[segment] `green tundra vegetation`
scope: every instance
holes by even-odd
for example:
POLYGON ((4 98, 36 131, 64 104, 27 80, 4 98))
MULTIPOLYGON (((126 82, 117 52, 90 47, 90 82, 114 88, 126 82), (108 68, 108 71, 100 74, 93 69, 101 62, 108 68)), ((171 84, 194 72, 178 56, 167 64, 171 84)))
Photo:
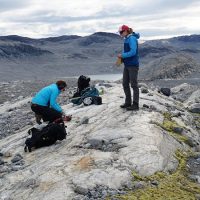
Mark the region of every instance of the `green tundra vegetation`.
MULTIPOLYGON (((157 172, 150 176, 145 177, 141 176, 135 172, 132 173, 134 182, 142 181, 144 183, 144 188, 133 190, 135 191, 128 191, 126 195, 119 195, 114 198, 121 200, 180 200, 195 200, 197 195, 200 195, 200 185, 194 182, 188 178, 187 174, 187 170, 186 166, 188 158, 193 155, 192 151, 188 150, 187 152, 182 150, 178 149, 175 154, 175 158, 180 162, 175 172, 157 172), (152 181, 157 181, 158 185, 151 184, 152 181)), ((181 127, 173 120, 171 114, 167 112, 163 113, 164 118, 162 124, 155 122, 155 124, 167 131, 171 136, 181 143, 183 142, 189 145, 190 144, 187 137, 180 134, 174 132, 174 127, 181 127)))

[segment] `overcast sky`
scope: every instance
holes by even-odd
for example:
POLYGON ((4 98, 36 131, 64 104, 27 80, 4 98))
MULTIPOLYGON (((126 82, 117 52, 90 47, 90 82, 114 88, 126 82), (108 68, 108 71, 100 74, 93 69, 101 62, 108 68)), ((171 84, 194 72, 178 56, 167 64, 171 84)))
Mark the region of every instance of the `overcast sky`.
POLYGON ((35 38, 65 35, 78 35, 83 36, 93 34, 91 33, 102 31, 116 33, 120 25, 125 24, 133 28, 135 32, 140 32, 142 39, 163 38, 181 35, 196 34, 200 34, 200 0, 119 0, 38 0, 0 0, 0 35, 18 35, 35 38))

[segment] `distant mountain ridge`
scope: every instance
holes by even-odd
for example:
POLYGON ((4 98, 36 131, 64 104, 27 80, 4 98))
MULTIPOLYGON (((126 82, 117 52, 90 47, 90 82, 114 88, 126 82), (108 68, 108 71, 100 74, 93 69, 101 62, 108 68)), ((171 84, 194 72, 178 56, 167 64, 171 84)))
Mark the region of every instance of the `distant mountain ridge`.
POLYGON ((0 41, 11 41, 22 42, 27 43, 41 41, 52 41, 56 42, 64 40, 76 39, 81 37, 82 36, 72 35, 65 35, 57 37, 52 37, 37 39, 33 39, 28 37, 24 37, 16 35, 10 35, 6 36, 0 36, 0 41))
POLYGON ((186 36, 182 36, 176 37, 169 39, 172 41, 176 40, 186 42, 200 42, 200 35, 193 34, 195 35, 186 36))
MULTIPOLYGON (((102 32, 98 32, 91 35, 82 37, 75 35, 65 35, 57 37, 53 37, 36 39, 14 35, 4 36, 0 36, 0 68, 1 72, 0 76, 0 80, 9 80, 10 75, 12 72, 12 79, 19 79, 23 78, 27 79, 31 79, 32 77, 40 79, 63 76, 72 76, 82 74, 96 74, 121 73, 122 68, 116 68, 114 64, 116 60, 116 55, 122 51, 123 47, 123 39, 117 34, 102 32)), ((198 68, 200 60, 200 35, 191 35, 189 36, 181 36, 168 39, 154 40, 147 41, 139 45, 139 51, 141 67, 140 74, 141 77, 147 79, 155 79, 165 77, 163 67, 171 69, 167 73, 167 77, 175 78, 179 78, 180 72, 177 76, 172 73, 170 76, 170 71, 173 72, 172 66, 181 70, 183 58, 181 58, 183 54, 187 57, 189 57, 188 61, 191 61, 192 70, 190 66, 187 71, 185 68, 191 65, 183 65, 184 73, 182 73, 181 77, 185 77, 189 74, 195 73, 198 68), (170 62, 169 56, 178 58, 176 59, 177 65, 173 63, 173 65, 170 62), (148 73, 155 68, 156 73, 148 73)))
POLYGON ((11 45, 0 45, 0 57, 3 58, 11 58, 9 57, 16 58, 28 56, 39 56, 48 54, 52 54, 52 52, 45 50, 40 49, 30 45, 24 44, 15 44, 11 45))

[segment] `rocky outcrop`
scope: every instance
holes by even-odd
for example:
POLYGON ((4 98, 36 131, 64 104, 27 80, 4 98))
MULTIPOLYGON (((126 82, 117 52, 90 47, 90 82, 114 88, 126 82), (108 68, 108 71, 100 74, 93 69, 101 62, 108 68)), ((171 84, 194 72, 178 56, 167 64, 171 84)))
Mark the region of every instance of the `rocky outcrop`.
POLYGON ((191 107, 191 105, 195 104, 200 102, 200 90, 199 90, 197 85, 190 85, 186 83, 182 84, 172 88, 171 90, 172 92, 172 97, 177 100, 183 103, 187 107, 191 107))
MULTIPOLYGON (((147 176, 159 171, 172 172, 177 168, 179 161, 175 155, 177 149, 197 151, 198 145, 200 141, 198 130, 191 125, 193 117, 191 113, 184 109, 184 105, 180 106, 178 102, 171 97, 167 97, 159 93, 148 88, 149 93, 141 93, 140 100, 140 110, 135 112, 122 110, 119 106, 123 102, 121 85, 116 83, 110 83, 97 86, 103 91, 102 99, 104 104, 98 106, 94 105, 88 106, 74 106, 70 103, 63 107, 66 113, 72 115, 72 120, 66 124, 68 132, 67 139, 54 145, 36 150, 30 153, 24 153, 23 150, 24 141, 27 136, 27 127, 17 133, 0 140, 0 169, 1 181, 0 194, 2 198, 7 199, 39 199, 56 199, 60 200, 67 199, 71 200, 80 199, 104 199, 108 196, 126 194, 127 189, 140 188, 145 187, 146 183, 138 181, 135 174, 147 176), (87 117, 87 123, 80 123, 86 119, 87 117), (145 103, 146 107, 142 107, 145 103)), ((157 180, 151 181, 153 187, 160 184, 157 180)), ((3 115, 10 109, 8 104, 3 115)), ((17 103, 14 107, 21 106, 17 103)))
POLYGON ((195 103, 197 104, 194 104, 189 107, 189 111, 193 113, 197 113, 200 114, 200 103, 195 103))
POLYGON ((173 79, 184 78, 186 77, 195 71, 198 71, 199 69, 199 64, 191 57, 187 54, 170 54, 157 59, 153 60, 148 64, 147 65, 142 73, 149 77, 147 78, 151 80, 160 79, 173 79))
POLYGON ((169 54, 174 52, 173 49, 167 46, 163 45, 156 47, 158 46, 151 45, 147 43, 145 43, 142 45, 141 46, 139 50, 139 54, 141 57, 145 57, 147 56, 155 58, 161 57, 169 54))

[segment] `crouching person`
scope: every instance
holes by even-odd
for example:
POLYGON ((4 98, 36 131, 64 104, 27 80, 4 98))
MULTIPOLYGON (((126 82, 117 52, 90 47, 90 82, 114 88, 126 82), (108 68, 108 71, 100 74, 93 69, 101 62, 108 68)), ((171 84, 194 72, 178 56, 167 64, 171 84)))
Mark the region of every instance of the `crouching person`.
POLYGON ((62 109, 58 103, 56 101, 57 98, 61 92, 65 91, 65 89, 67 86, 66 82, 61 80, 60 80, 55 83, 50 85, 43 88, 34 96, 32 100, 31 107, 32 111, 35 112, 36 119, 36 123, 41 124, 41 121, 39 120, 43 119, 44 122, 49 121, 47 122, 52 122, 59 118, 62 118, 62 113, 63 115, 62 109))

